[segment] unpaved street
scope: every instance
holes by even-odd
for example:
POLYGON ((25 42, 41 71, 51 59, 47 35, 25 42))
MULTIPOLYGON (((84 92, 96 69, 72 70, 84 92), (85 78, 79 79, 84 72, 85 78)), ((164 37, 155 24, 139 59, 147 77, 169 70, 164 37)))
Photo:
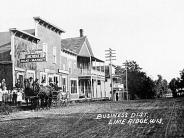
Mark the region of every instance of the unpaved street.
POLYGON ((178 99, 150 100, 127 101, 121 102, 102 102, 84 103, 72 104, 67 107, 53 108, 49 110, 29 111, 22 111, 13 113, 9 115, 0 117, 0 136, 3 137, 67 137, 69 138, 74 137, 78 138, 101 137, 110 137, 108 138, 117 137, 173 137, 184 137, 184 101, 183 97, 178 99))

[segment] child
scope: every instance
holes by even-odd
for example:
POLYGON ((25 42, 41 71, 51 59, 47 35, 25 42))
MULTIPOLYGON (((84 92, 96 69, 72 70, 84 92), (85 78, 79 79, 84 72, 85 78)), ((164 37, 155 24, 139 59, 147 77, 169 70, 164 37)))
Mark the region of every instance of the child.
POLYGON ((8 91, 5 85, 3 87, 2 93, 3 91, 3 100, 5 103, 5 105, 8 101, 8 91))
POLYGON ((17 100, 18 106, 21 106, 22 102, 22 93, 20 89, 18 89, 17 96, 17 100))

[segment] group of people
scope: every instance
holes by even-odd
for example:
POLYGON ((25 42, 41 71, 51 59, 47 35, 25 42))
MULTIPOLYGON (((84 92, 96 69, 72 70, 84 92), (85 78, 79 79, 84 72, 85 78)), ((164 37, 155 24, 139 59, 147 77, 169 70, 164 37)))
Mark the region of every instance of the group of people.
MULTIPOLYGON (((6 82, 5 79, 1 79, 3 80, 0 82, 0 105, 1 107, 2 103, 12 103, 14 105, 18 105, 16 104, 20 105, 22 101, 22 95, 23 97, 22 93, 23 95, 23 89, 20 87, 15 86, 11 92, 11 90, 7 90, 6 82)), ((17 80, 17 84, 19 81, 20 80, 17 80)))
MULTIPOLYGON (((1 107, 2 103, 10 103, 14 105, 21 105, 23 98, 24 97, 25 97, 25 83, 24 81, 24 86, 18 78, 16 81, 15 87, 13 87, 13 90, 7 90, 6 82, 5 79, 1 79, 3 80, 0 83, 0 105, 1 107)), ((39 85, 37 77, 34 81, 32 77, 30 77, 30 78, 23 80, 28 82, 30 88, 37 92, 38 92, 40 88, 40 84, 39 85)), ((58 86, 57 83, 53 83, 51 80, 49 83, 49 87, 50 86, 56 90, 58 90, 58 86)), ((42 83, 41 81, 41 85, 45 86, 45 81, 43 81, 42 83)))

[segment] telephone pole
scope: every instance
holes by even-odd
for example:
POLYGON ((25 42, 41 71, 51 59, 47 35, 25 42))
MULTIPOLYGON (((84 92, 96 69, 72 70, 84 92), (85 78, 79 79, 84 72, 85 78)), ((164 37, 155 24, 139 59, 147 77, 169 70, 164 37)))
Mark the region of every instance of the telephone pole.
POLYGON ((115 54, 116 54, 115 51, 117 50, 112 50, 110 47, 109 49, 104 51, 106 52, 105 55, 106 61, 109 61, 109 69, 111 82, 110 87, 111 85, 111 99, 113 102, 113 94, 114 96, 113 91, 113 83, 112 70, 112 60, 116 60, 115 57, 116 57, 115 54))
POLYGON ((123 66, 125 66, 125 69, 126 73, 125 71, 126 75, 125 73, 126 77, 126 87, 125 92, 127 92, 127 101, 129 97, 128 96, 128 79, 127 66, 128 66, 126 61, 124 64, 123 62, 123 66))

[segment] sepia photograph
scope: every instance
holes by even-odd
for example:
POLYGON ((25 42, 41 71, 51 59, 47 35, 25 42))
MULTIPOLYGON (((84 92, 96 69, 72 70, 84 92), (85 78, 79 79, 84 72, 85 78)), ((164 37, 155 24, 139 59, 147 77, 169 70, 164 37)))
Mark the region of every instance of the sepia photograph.
POLYGON ((0 0, 1 5, 0 12, 0 138, 184 138, 184 22, 184 0, 148 0, 0 0))

